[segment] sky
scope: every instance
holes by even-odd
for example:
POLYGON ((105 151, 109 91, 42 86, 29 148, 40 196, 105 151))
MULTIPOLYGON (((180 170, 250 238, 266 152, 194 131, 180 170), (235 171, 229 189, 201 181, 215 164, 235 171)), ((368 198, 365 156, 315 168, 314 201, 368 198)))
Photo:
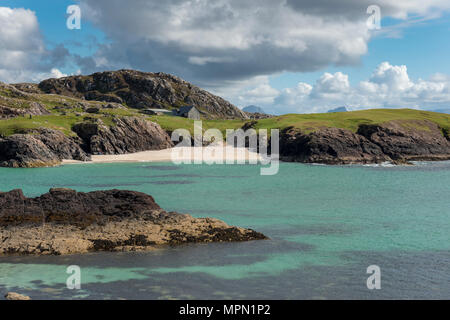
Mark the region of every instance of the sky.
POLYGON ((122 69, 135 69, 147 72, 162 72, 171 73, 223 97, 238 106, 257 105, 272 114, 325 112, 336 107, 346 106, 350 110, 374 108, 409 108, 429 110, 450 109, 450 0, 338 0, 334 1, 320 0, 189 0, 128 0, 1 0, 0 6, 0 81, 9 83, 38 82, 47 78, 122 69), (66 9, 71 5, 79 5, 81 12, 81 29, 68 29, 66 22, 69 17, 66 9), (368 7, 374 5, 379 9, 380 21, 378 29, 373 13, 368 7))

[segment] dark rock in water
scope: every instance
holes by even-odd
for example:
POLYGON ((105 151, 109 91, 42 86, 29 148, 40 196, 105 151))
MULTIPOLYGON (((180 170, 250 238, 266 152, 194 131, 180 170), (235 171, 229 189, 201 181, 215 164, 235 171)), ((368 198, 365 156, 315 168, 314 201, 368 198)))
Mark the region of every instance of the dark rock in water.
POLYGON ((22 167, 34 167, 53 166, 58 164, 60 160, 43 142, 29 134, 16 134, 4 139, 0 139, 0 166, 17 168, 22 167))
POLYGON ((315 132, 305 133, 291 128, 283 131, 280 138, 280 154, 282 160, 299 162, 312 163, 342 164, 347 163, 377 163, 390 160, 390 158, 384 154, 380 147, 364 137, 347 130, 335 128, 327 128, 319 130, 315 132))
POLYGON ((187 82, 173 75, 162 73, 147 73, 131 70, 122 70, 118 71, 96 73, 89 76, 73 76, 57 79, 50 79, 40 82, 39 87, 43 92, 58 94, 91 100, 102 101, 114 103, 125 104, 132 108, 143 109, 165 107, 163 108, 173 107, 177 108, 189 105, 193 105, 205 116, 213 118, 247 118, 246 114, 227 101, 187 82))
POLYGON ((419 120, 413 121, 411 120, 406 123, 393 121, 379 125, 361 125, 358 130, 358 134, 362 135, 380 147, 384 153, 394 160, 441 160, 450 159, 450 143, 449 138, 444 136, 442 131, 437 124, 427 120, 419 120))
POLYGON ((17 168, 20 167, 34 167, 53 166, 59 164, 64 159, 71 159, 83 161, 87 161, 91 158, 83 151, 79 145, 81 141, 76 138, 70 138, 66 136, 61 132, 56 130, 45 128, 40 128, 29 134, 16 134, 0 140, 0 166, 17 168))
POLYGON ((282 160, 311 163, 343 164, 356 163, 378 163, 388 161, 395 163, 405 163, 416 160, 445 160, 450 159, 450 140, 435 123, 426 120, 420 121, 414 121, 408 120, 407 122, 393 121, 378 125, 360 125, 357 134, 345 129, 333 128, 323 128, 313 132, 305 133, 298 129, 290 128, 283 130, 280 137, 280 156, 282 160))
POLYGON ((343 107, 339 107, 328 111, 328 113, 344 112, 347 112, 348 111, 346 107, 344 105, 343 107))
POLYGON ((161 210, 152 197, 143 193, 117 190, 99 191, 84 193, 69 189, 56 188, 50 190, 50 192, 36 198, 26 198, 20 189, 4 193, 0 193, 0 226, 19 225, 29 223, 40 223, 43 221, 47 223, 68 224, 85 227, 94 223, 100 223, 114 219, 122 219, 126 217, 138 216, 143 218, 156 219, 152 214, 156 211, 161 210))
POLYGON ((267 239, 264 235, 253 230, 230 226, 219 220, 211 218, 194 218, 189 215, 165 211, 159 207, 151 196, 140 192, 119 190, 96 191, 87 193, 77 192, 70 189, 51 189, 49 193, 35 198, 26 198, 20 189, 0 194, 0 254, 70 254, 101 250, 112 251, 146 250, 157 245, 173 245, 185 243, 244 241, 267 239))
POLYGON ((83 141, 83 147, 88 153, 95 154, 118 154, 131 153, 149 150, 160 150, 173 147, 173 143, 168 135, 158 124, 135 117, 113 118, 114 125, 109 127, 105 125, 101 121, 80 123, 74 126, 73 129, 83 141))

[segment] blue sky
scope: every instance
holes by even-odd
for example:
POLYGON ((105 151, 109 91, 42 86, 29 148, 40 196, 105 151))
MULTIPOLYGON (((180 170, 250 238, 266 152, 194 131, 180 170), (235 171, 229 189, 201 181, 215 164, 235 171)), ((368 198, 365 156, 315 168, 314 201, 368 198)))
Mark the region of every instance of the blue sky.
MULTIPOLYGON (((87 0, 3 0, 0 6, 15 9, 23 8, 32 10, 37 18, 39 32, 47 52, 43 56, 47 59, 58 46, 67 49, 66 57, 56 60, 51 74, 71 75, 80 72, 86 73, 121 68, 134 68, 150 72, 162 71, 176 74, 220 95, 241 107, 250 104, 258 104, 274 113, 324 111, 335 106, 346 105, 351 109, 403 106, 418 108, 445 108, 450 105, 447 95, 450 70, 449 52, 450 15, 448 6, 440 7, 432 2, 429 7, 418 1, 407 10, 401 5, 381 6, 382 19, 380 32, 361 30, 360 22, 366 20, 366 13, 353 5, 357 17, 322 4, 313 11, 304 1, 288 0, 287 6, 267 8, 268 13, 277 12, 281 18, 263 17, 275 26, 260 31, 265 20, 255 18, 251 26, 256 25, 255 30, 249 30, 245 20, 229 20, 242 27, 230 34, 227 27, 220 29, 218 20, 245 14, 247 9, 232 0, 220 0, 223 6, 206 10, 206 4, 191 9, 178 0, 171 0, 170 8, 156 3, 145 4, 141 1, 129 1, 125 8, 121 1, 87 0), (66 8, 72 4, 80 4, 82 8, 82 30, 68 30, 66 26, 66 8), (324 26, 324 33, 331 32, 342 38, 340 42, 318 37, 318 41, 308 35, 320 31, 312 25, 317 21, 324 26), (296 13, 311 18, 311 27, 295 20, 290 24, 280 20, 285 16, 293 17, 296 13), (296 28, 304 28, 306 35, 288 35, 296 28), (339 13, 338 18, 332 21, 331 9, 339 13), (203 27, 193 26, 198 21, 205 23, 203 27), (341 43, 355 50, 341 49, 341 43), (210 32, 208 28, 217 29, 217 36, 210 32), (255 45, 256 40, 264 37, 264 41, 255 45), (222 43, 215 41, 224 36, 222 43), (162 33, 169 41, 159 37, 162 33), (184 35, 178 38, 177 30, 184 35), (211 17, 211 27, 206 23, 211 17), (232 42, 235 34, 238 41, 232 42), (222 14, 229 11, 230 15, 222 14)), ((14 82, 14 76, 20 74, 16 81, 25 81, 27 76, 34 81, 47 74, 43 70, 49 67, 48 63, 39 65, 34 74, 4 68, 2 81, 14 82)), ((345 0, 341 3, 347 5, 357 0, 345 0)), ((262 6, 257 10, 263 13, 266 8, 262 6)))

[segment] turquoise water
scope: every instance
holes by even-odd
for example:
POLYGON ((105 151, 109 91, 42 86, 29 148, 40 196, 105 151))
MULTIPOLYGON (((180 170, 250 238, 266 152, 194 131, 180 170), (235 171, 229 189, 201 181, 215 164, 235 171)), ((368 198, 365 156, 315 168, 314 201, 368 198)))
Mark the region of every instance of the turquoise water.
POLYGON ((200 299, 301 299, 358 298, 369 299, 404 298, 450 298, 450 162, 420 163, 413 167, 329 166, 282 163, 276 176, 259 176, 259 166, 247 165, 191 165, 175 166, 169 163, 150 164, 146 163, 69 165, 53 168, 31 169, 0 169, 0 190, 5 191, 21 187, 27 196, 38 196, 52 187, 69 187, 82 192, 114 188, 141 191, 152 195, 160 206, 167 210, 188 213, 198 217, 209 216, 221 219, 230 224, 249 227, 266 234, 272 240, 244 243, 192 245, 143 253, 101 253, 63 257, 0 257, 0 290, 16 290, 43 299, 51 298, 200 299), (73 291, 65 289, 68 265, 79 265, 82 270, 82 289, 73 291), (370 264, 381 267, 382 290, 368 290, 366 269, 370 264))

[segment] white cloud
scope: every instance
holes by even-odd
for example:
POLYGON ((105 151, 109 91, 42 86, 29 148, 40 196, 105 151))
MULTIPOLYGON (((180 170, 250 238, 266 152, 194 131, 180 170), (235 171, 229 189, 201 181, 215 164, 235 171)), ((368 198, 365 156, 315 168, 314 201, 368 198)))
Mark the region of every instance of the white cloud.
POLYGON ((53 64, 62 61, 67 54, 67 50, 60 46, 52 50, 46 50, 44 40, 40 32, 38 21, 34 12, 26 9, 12 9, 8 7, 0 7, 0 81, 9 82, 38 81, 49 75, 55 75, 53 64))
POLYGON ((252 90, 245 91, 255 94, 240 96, 241 105, 258 104, 268 111, 276 114, 293 112, 300 113, 325 112, 335 107, 346 106, 351 110, 388 107, 393 108, 403 108, 436 109, 450 105, 450 77, 442 74, 433 75, 429 80, 420 79, 413 81, 409 78, 406 65, 395 66, 383 61, 376 69, 368 80, 362 81, 355 86, 351 86, 347 75, 340 72, 333 74, 325 73, 312 85, 302 82, 293 88, 287 88, 280 91, 271 88, 266 78, 264 85, 255 86, 252 90), (262 99, 265 93, 270 93, 270 99, 262 99), (259 103, 255 102, 258 95, 262 98, 259 103), (246 98, 249 103, 244 103, 246 98))

